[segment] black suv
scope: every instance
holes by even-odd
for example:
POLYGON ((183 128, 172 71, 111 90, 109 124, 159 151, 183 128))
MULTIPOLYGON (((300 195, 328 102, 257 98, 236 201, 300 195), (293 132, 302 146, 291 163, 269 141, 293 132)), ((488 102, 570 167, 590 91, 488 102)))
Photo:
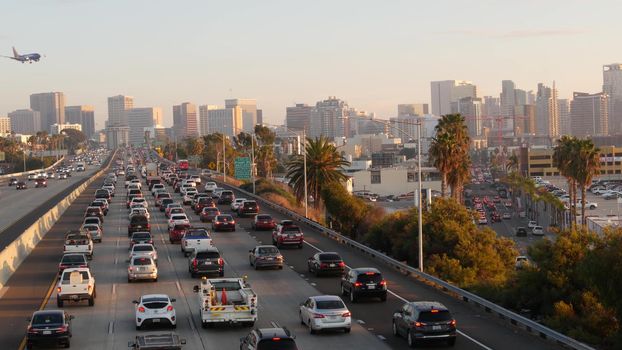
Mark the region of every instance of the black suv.
POLYGON ((232 191, 228 190, 223 190, 218 198, 217 204, 231 204, 235 199, 234 193, 232 191))
POLYGON ((105 189, 97 189, 95 193, 95 197, 96 199, 99 198, 107 199, 109 201, 111 200, 111 196, 109 191, 105 189))
POLYGON ((257 350, 270 350, 274 349, 285 350, 297 350, 298 348, 295 341, 295 337, 287 328, 283 327, 284 328, 265 328, 252 330, 247 336, 240 339, 240 349, 257 350))
POLYGON ((414 347, 419 340, 435 340, 446 341, 450 346, 454 346, 456 339, 456 321, 446 307, 442 304, 438 302, 427 302, 409 302, 404 304, 393 316, 393 334, 396 336, 402 336, 406 337, 409 347, 414 347))
POLYGON ((247 215, 257 215, 259 211, 259 207, 256 201, 252 200, 245 200, 242 205, 238 208, 238 215, 239 217, 243 217, 247 215))
POLYGON ((193 250, 188 262, 188 270, 193 278, 199 275, 216 274, 221 277, 224 277, 224 261, 221 257, 217 247, 211 247, 206 250, 199 251, 193 250))
POLYGON ((382 301, 386 301, 387 295, 387 284, 379 270, 375 268, 354 268, 356 269, 351 269, 342 277, 341 286, 342 295, 349 295, 351 303, 355 303, 360 297, 378 297, 382 301))
POLYGON ((524 227, 518 227, 516 230, 516 236, 527 236, 528 233, 526 228, 524 227))
POLYGON ((128 226, 128 237, 131 237, 132 233, 137 232, 151 232, 151 229, 149 221, 147 217, 143 215, 135 215, 130 218, 130 223, 128 226))

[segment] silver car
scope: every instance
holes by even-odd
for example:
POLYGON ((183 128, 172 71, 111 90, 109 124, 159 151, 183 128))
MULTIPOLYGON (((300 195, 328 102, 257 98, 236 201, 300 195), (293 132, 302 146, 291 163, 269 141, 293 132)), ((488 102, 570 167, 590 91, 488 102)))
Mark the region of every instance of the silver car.
POLYGON ((308 326, 311 334, 314 334, 318 331, 339 329, 343 330, 348 334, 351 329, 351 313, 339 296, 327 295, 309 297, 305 302, 300 305, 300 319, 302 323, 308 326))
POLYGON ((130 260, 134 257, 146 256, 152 258, 157 264, 158 257, 156 248, 151 244, 134 244, 130 250, 129 254, 129 258, 130 260))
POLYGON ((264 267, 276 267, 282 270, 283 266, 283 257, 280 253, 277 247, 270 245, 260 245, 249 251, 249 261, 250 265, 257 269, 264 267))
POLYGON ((128 268, 128 283, 138 280, 151 280, 157 283, 158 277, 158 270, 154 260, 150 257, 146 256, 136 256, 131 258, 128 268))

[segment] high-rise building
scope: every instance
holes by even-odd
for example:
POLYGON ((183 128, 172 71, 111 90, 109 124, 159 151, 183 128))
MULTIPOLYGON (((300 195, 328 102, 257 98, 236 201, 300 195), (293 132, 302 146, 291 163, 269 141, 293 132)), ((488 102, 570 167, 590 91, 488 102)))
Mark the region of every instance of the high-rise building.
POLYGON ((199 136, 203 136, 207 135, 211 133, 209 123, 209 118, 208 111, 210 110, 217 109, 220 107, 213 105, 200 105, 199 108, 199 136))
POLYGON ((515 112, 514 131, 515 135, 522 135, 526 134, 535 135, 536 133, 536 109, 535 105, 527 104, 515 106, 515 112))
POLYGON ((483 103, 481 98, 466 97, 452 103, 452 108, 451 113, 456 114, 458 113, 465 117, 465 119, 470 138, 479 138, 482 134, 482 126, 483 128, 482 117, 483 103))
POLYGON ((254 132, 255 125, 258 123, 257 118, 257 103, 255 99, 226 99, 225 102, 225 108, 229 108, 240 107, 242 114, 242 130, 239 130, 245 132, 250 133, 254 132))
POLYGON ((129 129, 129 143, 132 145, 139 146, 145 144, 145 131, 151 131, 156 125, 160 125, 162 122, 162 109, 158 107, 147 107, 145 108, 132 108, 126 111, 129 129))
POLYGON ((622 133, 622 64, 618 63, 613 63, 615 64, 603 65, 603 92, 608 95, 609 103, 608 111, 609 113, 609 127, 608 129, 611 134, 618 134, 622 133))
POLYGON ((41 123, 40 112, 29 109, 22 109, 7 113, 11 123, 12 132, 19 134, 27 134, 29 135, 34 134, 38 131, 41 131, 41 123))
POLYGON ((398 117, 404 115, 422 116, 428 114, 429 114, 429 108, 428 104, 420 103, 418 104, 398 104, 398 114, 397 112, 398 117))
POLYGON ((94 110, 93 106, 87 105, 82 105, 78 106, 65 106, 65 118, 67 123, 72 124, 79 124, 82 126, 81 130, 85 135, 87 139, 91 139, 94 135, 95 131, 95 127, 94 110))
POLYGON ((422 116, 414 115, 400 115, 395 118, 390 118, 390 122, 391 128, 387 131, 394 137, 400 138, 402 142, 407 143, 412 139, 416 139, 418 134, 418 127, 417 123, 421 122, 422 116))
POLYGON ((50 92, 48 93, 39 93, 30 95, 30 107, 31 109, 40 113, 41 123, 40 130, 49 130, 51 125, 57 123, 61 124, 65 123, 65 100, 63 92, 50 92))
POLYGON ((295 106, 286 108, 286 119, 285 123, 288 128, 295 131, 300 131, 305 130, 308 134, 310 130, 310 124, 311 114, 313 107, 306 104, 296 104, 295 106))
POLYGON ((82 125, 77 123, 70 123, 60 124, 54 123, 56 124, 51 125, 49 131, 50 135, 56 135, 60 134, 63 130, 70 129, 76 130, 78 131, 82 131, 82 125))
POLYGON ((515 94, 515 106, 518 106, 528 104, 528 102, 527 91, 520 89, 516 89, 514 90, 515 94))
POLYGON ((557 92, 554 82, 552 88, 548 87, 541 83, 539 83, 536 98, 536 133, 541 136, 558 137, 559 135, 559 118, 557 98, 557 92))
POLYGON ((240 106, 236 106, 231 108, 215 108, 207 110, 208 116, 209 133, 219 133, 228 136, 234 136, 238 134, 242 131, 242 111, 240 106))
POLYGON ((8 117, 0 117, 0 134, 8 134, 12 132, 10 118, 8 117))
POLYGON ((257 109, 257 113, 256 124, 259 125, 263 125, 263 110, 261 109, 257 109))
POLYGON ((107 126, 106 131, 106 140, 108 148, 112 149, 126 145, 129 145, 129 126, 107 126))
POLYGON ((329 139, 333 139, 337 137, 349 137, 350 127, 348 118, 350 109, 346 101, 338 99, 331 95, 327 100, 317 102, 315 107, 311 110, 309 137, 318 137, 323 136, 329 139))
POLYGON ((127 126, 128 124, 126 113, 126 111, 134 107, 134 98, 130 96, 120 95, 116 95, 118 96, 108 97, 108 121, 107 125, 112 126, 127 126))
POLYGON ((467 97, 477 98, 477 87, 469 81, 457 80, 448 80, 444 81, 431 81, 431 91, 432 113, 439 116, 451 113, 451 102, 456 102, 462 98, 467 97))
POLYGON ((175 134, 178 139, 182 139, 186 137, 198 136, 197 117, 197 112, 196 105, 188 102, 181 103, 183 104, 173 106, 173 129, 175 130, 175 134))
POLYGON ((570 110, 572 111, 570 115, 572 134, 577 137, 596 136, 603 136, 608 135, 609 119, 608 111, 609 103, 609 99, 607 93, 599 93, 591 94, 579 92, 574 92, 570 110))
POLYGON ((502 80, 502 91, 500 95, 501 111, 501 115, 504 117, 509 117, 513 116, 514 108, 516 104, 515 97, 515 85, 513 81, 509 80, 502 80))
POLYGON ((571 125, 570 108, 571 110, 570 100, 566 99, 559 99, 557 100, 559 119, 559 130, 560 135, 567 135, 571 134, 571 125))

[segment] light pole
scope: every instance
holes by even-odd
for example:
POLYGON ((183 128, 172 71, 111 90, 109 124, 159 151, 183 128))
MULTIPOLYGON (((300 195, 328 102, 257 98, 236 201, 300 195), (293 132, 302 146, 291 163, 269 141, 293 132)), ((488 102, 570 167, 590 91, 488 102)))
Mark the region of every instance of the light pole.
POLYGON ((225 142, 225 135, 223 130, 222 138, 223 144, 222 142, 223 152, 223 181, 226 185, 226 161, 225 142))
POLYGON ((254 149, 255 135, 253 132, 251 135, 251 158, 252 156, 251 165, 251 178, 252 182, 253 194, 257 193, 256 192, 255 183, 255 162, 254 149))
MULTIPOLYGON (((303 139, 304 149, 302 150, 303 154, 303 167, 304 169, 303 173, 304 179, 303 178, 304 184, 304 192, 305 214, 305 218, 308 218, 308 203, 307 182, 307 171, 306 140, 306 133, 304 128, 303 131, 303 139)), ((314 202, 318 199, 314 198, 314 202)))

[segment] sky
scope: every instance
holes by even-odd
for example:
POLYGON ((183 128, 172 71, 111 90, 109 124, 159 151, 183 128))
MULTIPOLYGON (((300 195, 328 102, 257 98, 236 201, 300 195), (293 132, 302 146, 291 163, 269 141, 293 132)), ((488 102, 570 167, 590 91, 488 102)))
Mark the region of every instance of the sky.
POLYGON ((37 64, 24 64, 8 59, 0 60, 0 117, 18 108, 28 108, 30 93, 64 91, 67 105, 89 104, 95 106, 96 128, 102 128, 107 117, 107 97, 120 94, 135 96, 135 107, 162 107, 166 126, 172 125, 172 106, 184 102, 223 105, 226 98, 255 98, 268 123, 284 123, 286 107, 298 103, 313 104, 330 96, 341 98, 357 109, 376 113, 377 117, 387 118, 396 115, 398 103, 430 103, 430 80, 469 80, 478 85, 478 96, 499 95, 503 79, 513 80, 519 89, 536 90, 538 81, 550 86, 555 80, 561 98, 570 98, 573 91, 598 92, 602 90, 602 65, 622 61, 622 48, 620 44, 622 0, 524 0, 520 1, 488 0, 380 1, 352 0, 312 1, 280 0, 175 1, 136 0, 0 0, 0 55, 10 55, 12 45, 21 53, 37 52, 46 56, 37 64))

